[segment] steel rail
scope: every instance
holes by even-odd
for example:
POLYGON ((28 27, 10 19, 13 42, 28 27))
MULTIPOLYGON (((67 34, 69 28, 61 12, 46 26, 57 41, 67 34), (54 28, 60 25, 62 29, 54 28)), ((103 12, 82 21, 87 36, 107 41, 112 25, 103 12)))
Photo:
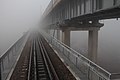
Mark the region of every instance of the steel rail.
POLYGON ((32 54, 32 48, 33 46, 31 44, 31 49, 30 54, 28 66, 29 67, 28 70, 28 76, 27 80, 30 80, 30 78, 31 66, 32 54))
POLYGON ((52 79, 52 75, 48 66, 48 65, 45 55, 42 43, 38 41, 39 45, 40 48, 42 53, 41 53, 43 56, 44 61, 47 69, 48 75, 50 79, 50 80, 54 80, 52 79))
POLYGON ((45 55, 48 61, 49 64, 50 62, 50 66, 52 70, 55 77, 55 80, 59 80, 58 76, 55 70, 49 57, 45 48, 44 44, 43 43, 43 39, 41 38, 42 39, 38 41, 41 43, 41 44, 43 48, 44 52, 45 55))
POLYGON ((35 77, 34 75, 34 80, 37 80, 37 70, 36 65, 37 67, 36 62, 37 62, 36 59, 36 51, 35 50, 36 46, 35 48, 36 45, 34 40, 34 53, 33 51, 34 57, 34 71, 35 77))
POLYGON ((41 38, 39 38, 38 34, 33 40, 31 47, 31 50, 29 55, 31 55, 29 57, 28 70, 27 76, 28 74, 27 79, 27 80, 31 80, 31 79, 35 80, 39 80, 39 78, 42 79, 43 78, 49 80, 59 80, 58 75, 57 77, 57 73, 56 73, 51 61, 50 60, 48 54, 47 56, 47 52, 41 38), (42 69, 43 67, 44 69, 44 73, 40 73, 43 71, 40 69, 41 67, 39 67, 40 65, 43 66, 42 69), (39 64, 39 60, 42 60, 42 62, 40 63, 39 64), (43 74, 47 76, 43 76, 40 74, 43 74), (40 64, 42 63, 42 65, 40 64))

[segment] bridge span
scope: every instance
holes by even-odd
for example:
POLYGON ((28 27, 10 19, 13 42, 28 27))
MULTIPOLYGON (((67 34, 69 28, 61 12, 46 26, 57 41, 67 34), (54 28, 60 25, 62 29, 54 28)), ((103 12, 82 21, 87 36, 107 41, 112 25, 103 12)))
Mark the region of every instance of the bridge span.
MULTIPOLYGON (((88 31, 88 55, 89 59, 90 59, 96 63, 97 61, 98 43, 98 33, 101 27, 105 26, 104 25, 103 23, 100 23, 100 20, 108 19, 119 18, 120 16, 120 1, 118 0, 84 0, 51 0, 51 1, 43 15, 43 21, 42 23, 44 28, 46 28, 50 33, 50 30, 57 30, 57 39, 60 39, 60 31, 62 31, 62 42, 69 46, 70 46, 70 31, 88 31)), ((55 32, 56 31, 52 32, 55 33, 55 32)))
POLYGON ((68 46, 71 47, 70 42, 70 32, 73 31, 88 31, 88 51, 87 58, 91 60, 92 61, 97 64, 98 42, 98 34, 100 30, 100 28, 104 26, 104 23, 100 23, 100 20, 111 19, 117 18, 116 19, 120 18, 120 0, 51 0, 50 4, 48 6, 43 15, 43 20, 42 25, 48 33, 49 34, 51 34, 59 40, 68 46), (56 32, 56 36, 55 34, 56 32))

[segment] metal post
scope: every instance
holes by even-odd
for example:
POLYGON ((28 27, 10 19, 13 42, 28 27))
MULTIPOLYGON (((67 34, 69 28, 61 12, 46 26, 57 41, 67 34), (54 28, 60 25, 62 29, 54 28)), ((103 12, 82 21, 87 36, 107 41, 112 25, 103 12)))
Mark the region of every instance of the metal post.
POLYGON ((63 55, 64 53, 64 46, 63 48, 63 55))
POLYGON ((2 80, 2 76, 1 67, 1 58, 0 60, 0 80, 2 80))
POLYGON ((60 40, 60 30, 57 30, 57 40, 60 40))
POLYGON ((4 68, 3 58, 1 61, 1 64, 4 72, 5 69, 4 68))
POLYGON ((70 61, 70 57, 69 59, 70 55, 70 52, 68 52, 68 58, 70 61))
POLYGON ((76 58, 76 68, 77 66, 77 56, 76 58))

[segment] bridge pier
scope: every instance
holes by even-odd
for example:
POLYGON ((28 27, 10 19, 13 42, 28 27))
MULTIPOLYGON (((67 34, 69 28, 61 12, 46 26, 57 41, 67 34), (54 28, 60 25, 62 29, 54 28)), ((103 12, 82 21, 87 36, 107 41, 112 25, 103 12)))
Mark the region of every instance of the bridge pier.
POLYGON ((70 30, 68 29, 63 29, 62 32, 62 42, 68 46, 70 46, 70 30))
POLYGON ((88 30, 88 58, 94 62, 97 63, 97 59, 98 47, 98 33, 100 29, 104 24, 99 23, 99 21, 92 21, 92 24, 94 25, 90 25, 94 27, 93 28, 88 30))
POLYGON ((98 45, 98 33, 99 29, 97 28, 94 30, 89 30, 88 35, 88 54, 89 60, 90 58, 93 62, 97 63, 97 59, 98 45))

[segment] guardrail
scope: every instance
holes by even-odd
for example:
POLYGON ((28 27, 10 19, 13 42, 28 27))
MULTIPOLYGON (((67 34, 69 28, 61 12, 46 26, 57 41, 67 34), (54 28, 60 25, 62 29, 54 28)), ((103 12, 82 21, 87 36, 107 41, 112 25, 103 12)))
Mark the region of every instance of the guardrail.
POLYGON ((17 61, 20 55, 27 40, 28 35, 26 34, 24 35, 11 46, 7 49, 5 53, 3 53, 0 57, 0 80, 4 80, 8 79, 9 76, 10 78, 10 73, 11 73, 15 66, 15 64, 17 61))
POLYGON ((120 80, 120 73, 111 73, 107 71, 101 67, 90 60, 81 54, 77 52, 71 48, 55 38, 50 35, 49 35, 45 33, 43 33, 43 35, 48 41, 51 45, 55 47, 63 54, 78 68, 83 74, 85 77, 86 75, 87 80, 120 80))

